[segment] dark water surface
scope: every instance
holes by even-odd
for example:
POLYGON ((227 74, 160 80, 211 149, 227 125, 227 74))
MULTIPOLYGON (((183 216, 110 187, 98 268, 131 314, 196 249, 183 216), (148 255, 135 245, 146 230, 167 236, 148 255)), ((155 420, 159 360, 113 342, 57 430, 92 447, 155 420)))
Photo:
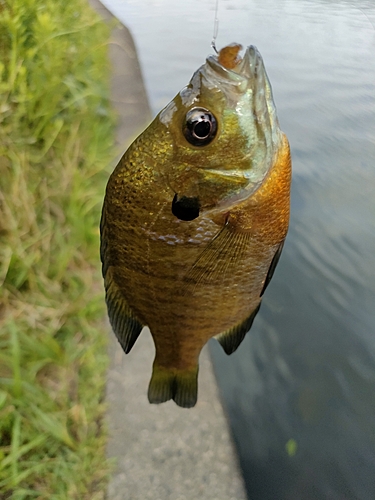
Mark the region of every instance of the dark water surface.
MULTIPOLYGON (((253 327, 236 354, 227 357, 216 343, 212 342, 214 364, 240 457, 249 496, 253 500, 375 500, 375 1, 311 0, 220 0, 218 48, 233 41, 257 45, 263 56, 272 85, 280 122, 291 143, 293 162, 292 207, 290 229, 281 260, 253 327)), ((152 107, 155 113, 184 86, 209 52, 212 35, 215 1, 148 0, 143 1, 105 0, 106 4, 131 30, 135 38, 152 107)))

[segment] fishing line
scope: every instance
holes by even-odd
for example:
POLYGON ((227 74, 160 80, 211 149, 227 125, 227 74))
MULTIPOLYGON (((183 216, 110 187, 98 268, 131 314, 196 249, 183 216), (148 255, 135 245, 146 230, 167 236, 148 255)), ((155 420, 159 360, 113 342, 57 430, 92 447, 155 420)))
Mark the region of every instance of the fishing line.
POLYGON ((214 19, 213 36, 211 44, 211 46, 218 55, 218 52, 216 46, 216 38, 217 40, 219 22, 218 15, 218 8, 219 0, 216 0, 215 13, 214 19))

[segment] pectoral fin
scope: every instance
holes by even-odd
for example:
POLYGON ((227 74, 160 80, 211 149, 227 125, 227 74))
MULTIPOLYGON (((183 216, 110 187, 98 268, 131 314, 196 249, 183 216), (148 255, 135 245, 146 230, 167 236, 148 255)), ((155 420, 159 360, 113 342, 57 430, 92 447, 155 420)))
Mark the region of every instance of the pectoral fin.
POLYGON ((192 267, 185 276, 184 280, 187 285, 186 289, 186 293, 190 293, 191 286, 195 286, 200 283, 204 283, 208 284, 221 282, 225 276, 232 273, 235 268, 237 263, 242 257, 248 248, 251 237, 251 233, 239 232, 236 231, 227 223, 218 233, 202 252, 192 267))
POLYGON ((105 277, 106 301, 109 319, 113 330, 125 353, 128 354, 136 341, 143 327, 136 317, 126 301, 114 280, 112 274, 112 267, 109 267, 105 277))
POLYGON ((242 322, 238 324, 230 329, 220 334, 215 336, 223 348, 225 352, 229 355, 233 353, 239 346, 243 340, 246 334, 250 329, 254 320, 254 319, 260 308, 261 302, 255 309, 251 314, 251 315, 242 322))

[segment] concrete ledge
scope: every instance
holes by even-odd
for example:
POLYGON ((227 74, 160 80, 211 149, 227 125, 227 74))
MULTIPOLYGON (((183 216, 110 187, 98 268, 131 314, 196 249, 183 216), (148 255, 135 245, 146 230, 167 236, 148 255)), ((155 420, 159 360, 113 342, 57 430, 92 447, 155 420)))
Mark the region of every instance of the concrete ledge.
MULTIPOLYGON (((131 141, 139 133, 143 130, 145 126, 151 119, 151 114, 135 47, 131 34, 127 28, 117 21, 116 26, 112 31, 111 40, 109 46, 109 57, 112 65, 111 90, 111 101, 115 110, 117 111, 118 119, 116 134, 116 141, 119 147, 124 151, 131 141)), ((104 20, 115 23, 115 19, 112 15, 103 5, 99 0, 89 0, 90 5, 102 16, 104 20)))
MULTIPOLYGON (((110 437, 108 445, 108 456, 117 459, 117 468, 109 485, 108 500, 245 500, 246 496, 224 413, 220 402, 207 347, 202 352, 200 364, 198 404, 192 410, 181 409, 171 402, 160 405, 149 405, 147 398, 147 391, 154 355, 153 342, 149 330, 145 328, 129 355, 126 357, 112 333, 110 344, 110 365, 107 384, 108 418, 110 437)), ((119 115, 117 138, 118 144, 125 145, 140 132, 150 118, 150 111, 134 46, 130 33, 125 27, 120 26, 113 31, 113 40, 109 47, 112 64, 112 102, 119 115)), ((96 0, 89 1, 107 21, 113 19, 111 13, 96 0)))
POLYGON ((149 405, 147 398, 147 391, 154 354, 154 347, 150 332, 145 328, 129 356, 124 355, 116 340, 111 343, 111 365, 108 377, 107 396, 110 407, 108 416, 111 436, 108 448, 109 457, 117 457, 117 470, 110 484, 108 499, 116 500, 246 500, 246 495, 222 407, 220 402, 207 347, 202 352, 200 364, 198 404, 192 409, 181 409, 172 402, 168 402, 161 405, 149 405))

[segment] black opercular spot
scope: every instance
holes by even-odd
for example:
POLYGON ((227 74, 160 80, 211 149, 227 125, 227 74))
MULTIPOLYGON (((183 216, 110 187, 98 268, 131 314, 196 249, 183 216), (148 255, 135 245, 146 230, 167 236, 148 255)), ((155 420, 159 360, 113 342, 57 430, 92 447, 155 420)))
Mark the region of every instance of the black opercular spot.
POLYGON ((179 219, 185 221, 190 221, 195 219, 199 216, 200 206, 198 197, 188 197, 182 196, 180 199, 176 193, 172 202, 172 213, 179 219))
POLYGON ((204 146, 210 143, 215 138, 217 131, 217 121, 213 114, 208 110, 204 108, 191 108, 186 115, 185 122, 183 126, 183 132, 185 137, 190 144, 197 146, 204 146))

